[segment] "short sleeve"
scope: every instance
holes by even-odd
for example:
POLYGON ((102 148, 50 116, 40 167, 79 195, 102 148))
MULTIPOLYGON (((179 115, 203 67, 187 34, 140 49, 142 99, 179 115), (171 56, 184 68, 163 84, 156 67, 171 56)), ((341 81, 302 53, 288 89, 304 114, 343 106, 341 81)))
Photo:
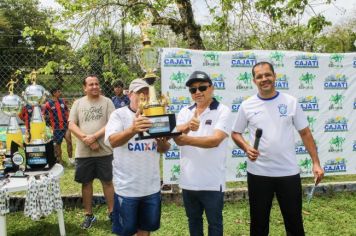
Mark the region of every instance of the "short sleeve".
POLYGON ((308 127, 308 122, 306 117, 299 103, 296 100, 296 109, 295 114, 293 118, 293 123, 296 129, 299 131, 307 127, 308 127))
POLYGON ((105 130, 105 135, 104 142, 107 146, 111 147, 109 140, 109 137, 114 134, 120 132, 124 130, 124 126, 122 120, 117 112, 115 111, 116 112, 112 112, 106 125, 105 130))
POLYGON ((247 128, 248 122, 247 118, 243 104, 240 107, 240 108, 237 113, 237 116, 234 123, 232 127, 232 131, 235 132, 240 133, 242 134, 245 130, 247 128))
POLYGON ((218 112, 220 113, 218 117, 216 125, 214 128, 214 129, 218 129, 224 132, 229 136, 231 131, 231 127, 229 124, 229 123, 231 119, 231 113, 228 107, 224 106, 222 106, 222 109, 218 112))
POLYGON ((109 98, 107 99, 108 105, 108 110, 107 113, 108 111, 108 116, 110 116, 115 109, 114 103, 109 98))
POLYGON ((69 116, 69 121, 74 122, 76 124, 78 124, 78 112, 77 112, 79 100, 75 100, 70 111, 69 116))

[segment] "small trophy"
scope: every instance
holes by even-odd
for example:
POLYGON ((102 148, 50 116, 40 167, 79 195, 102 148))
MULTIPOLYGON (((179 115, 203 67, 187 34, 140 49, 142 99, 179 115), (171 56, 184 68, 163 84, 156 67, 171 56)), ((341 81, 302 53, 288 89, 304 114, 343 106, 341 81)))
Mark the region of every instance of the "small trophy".
POLYGON ((144 97, 140 97, 140 108, 143 112, 143 115, 149 118, 152 122, 152 127, 147 131, 148 135, 146 135, 143 133, 139 133, 136 140, 149 139, 159 137, 177 136, 181 134, 181 132, 172 132, 176 126, 176 121, 175 114, 166 114, 166 108, 168 104, 168 98, 161 96, 160 100, 157 100, 156 92, 154 86, 155 81, 159 78, 155 73, 158 60, 158 51, 151 46, 151 42, 147 34, 147 23, 145 22, 140 25, 143 37, 143 47, 140 52, 140 64, 145 73, 144 79, 149 86, 149 98, 144 97))
POLYGON ((48 93, 41 85, 36 84, 37 77, 37 73, 34 69, 30 75, 31 85, 27 87, 23 93, 24 98, 27 103, 33 107, 33 111, 30 123, 30 130, 27 130, 27 135, 25 142, 26 166, 26 170, 30 170, 47 169, 52 167, 55 163, 55 157, 54 153, 53 140, 49 139, 46 133, 46 124, 42 116, 40 105, 46 100, 46 96, 48 93))
MULTIPOLYGON (((5 158, 2 163, 2 166, 5 168, 5 172, 14 171, 18 171, 18 165, 14 161, 14 157, 15 157, 14 153, 18 151, 18 147, 23 147, 23 139, 22 132, 18 124, 17 120, 17 116, 21 111, 23 106, 23 102, 21 98, 13 93, 14 85, 19 81, 14 79, 14 75, 6 86, 8 87, 9 94, 3 97, 1 104, 1 111, 10 117, 9 122, 6 133, 6 143, 1 145, 1 151, 6 153, 2 153, 5 158)), ((20 176, 24 176, 23 172, 17 174, 20 176)), ((21 156, 23 160, 24 158, 18 153, 17 157, 21 156)))

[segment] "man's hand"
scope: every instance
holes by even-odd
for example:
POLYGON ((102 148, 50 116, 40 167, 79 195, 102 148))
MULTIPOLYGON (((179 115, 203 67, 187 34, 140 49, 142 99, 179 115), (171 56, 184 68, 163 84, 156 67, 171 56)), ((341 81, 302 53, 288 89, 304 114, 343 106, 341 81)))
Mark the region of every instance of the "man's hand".
POLYGON ((167 141, 171 138, 169 137, 161 137, 159 138, 155 138, 155 139, 157 143, 157 151, 160 153, 164 153, 168 151, 170 147, 170 143, 167 141))
POLYGON ((101 148, 100 147, 99 143, 95 141, 95 142, 90 145, 91 150, 93 151, 97 151, 101 148))
POLYGON ((191 120, 190 120, 188 125, 190 130, 193 131, 197 131, 199 128, 200 122, 200 118, 199 120, 197 109, 196 109, 194 113, 194 115, 191 120))
POLYGON ((313 170, 315 184, 318 185, 321 181, 324 175, 324 171, 321 167, 319 163, 315 164, 313 164, 312 172, 313 170))
POLYGON ((140 114, 139 109, 136 113, 135 118, 133 122, 133 127, 132 125, 133 130, 135 133, 144 132, 148 130, 152 125, 152 123, 148 118, 141 115, 140 114))
POLYGON ((83 139, 82 141, 88 146, 89 146, 95 142, 96 142, 96 136, 93 134, 89 134, 91 135, 86 135, 83 139))
POLYGON ((251 161, 255 161, 259 155, 259 151, 255 149, 249 145, 248 144, 245 151, 247 156, 251 161))

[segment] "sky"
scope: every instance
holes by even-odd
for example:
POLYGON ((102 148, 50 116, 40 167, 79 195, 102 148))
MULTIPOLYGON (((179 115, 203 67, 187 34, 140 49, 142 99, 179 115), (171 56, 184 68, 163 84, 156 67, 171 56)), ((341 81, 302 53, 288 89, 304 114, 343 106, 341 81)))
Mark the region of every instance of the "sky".
MULTIPOLYGON (((334 24, 338 23, 346 19, 356 12, 356 0, 337 0, 331 5, 322 5, 324 6, 315 7, 316 11, 324 14, 326 18, 326 19, 330 21, 334 24)), ((54 1, 56 0, 40 0, 41 5, 44 7, 58 8, 60 6, 54 1)), ((206 22, 207 18, 209 17, 207 13, 204 14, 204 10, 203 13, 199 15, 200 14, 196 15, 196 19, 198 23, 201 23, 206 22)), ((192 0, 193 6, 195 9, 199 9, 199 5, 205 4, 205 0, 192 0)), ((204 9, 205 9, 205 5, 204 5, 204 9)), ((203 11, 199 11, 200 13, 203 11)))

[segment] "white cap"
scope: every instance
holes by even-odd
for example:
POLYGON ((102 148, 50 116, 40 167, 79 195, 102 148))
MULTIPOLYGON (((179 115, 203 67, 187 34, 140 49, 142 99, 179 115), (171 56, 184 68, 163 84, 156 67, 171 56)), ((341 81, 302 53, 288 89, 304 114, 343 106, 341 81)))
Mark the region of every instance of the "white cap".
POLYGON ((143 88, 148 88, 149 86, 145 80, 140 78, 136 79, 135 79, 130 83, 129 88, 129 92, 136 92, 143 88))

